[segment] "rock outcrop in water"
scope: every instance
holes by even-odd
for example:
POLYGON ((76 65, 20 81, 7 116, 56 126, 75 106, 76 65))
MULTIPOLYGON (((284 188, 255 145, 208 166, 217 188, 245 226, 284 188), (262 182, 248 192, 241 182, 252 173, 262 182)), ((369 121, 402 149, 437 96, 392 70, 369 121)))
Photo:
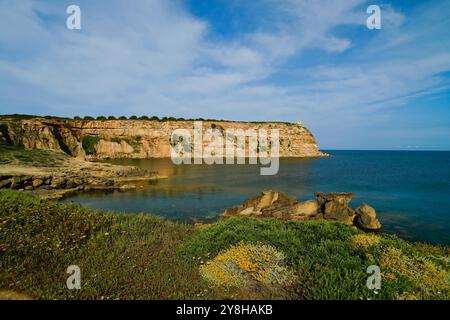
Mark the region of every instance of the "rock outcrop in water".
MULTIPOLYGON (((113 158, 141 158, 170 157, 170 139, 172 132, 176 129, 193 129, 193 121, 176 120, 170 121, 146 120, 79 120, 38 118, 24 119, 16 119, 3 117, 0 121, 0 143, 38 149, 61 151, 78 158, 94 160, 113 158)), ((255 130, 264 129, 279 129, 280 135, 280 157, 318 157, 327 155, 320 151, 314 138, 308 129, 300 124, 273 122, 256 123, 250 122, 210 121, 202 121, 204 131, 211 128, 216 128, 222 131, 229 129, 255 130)))
POLYGON ((283 192, 269 191, 265 191, 260 195, 246 200, 243 204, 225 210, 221 215, 222 219, 233 216, 250 216, 266 218, 274 218, 288 220, 324 220, 339 221, 348 224, 353 224, 359 228, 367 230, 379 230, 381 225, 376 216, 375 209, 365 204, 358 207, 355 212, 349 205, 353 197, 353 193, 326 193, 316 192, 317 201, 309 200, 302 202, 298 201, 297 197, 287 195, 283 192))

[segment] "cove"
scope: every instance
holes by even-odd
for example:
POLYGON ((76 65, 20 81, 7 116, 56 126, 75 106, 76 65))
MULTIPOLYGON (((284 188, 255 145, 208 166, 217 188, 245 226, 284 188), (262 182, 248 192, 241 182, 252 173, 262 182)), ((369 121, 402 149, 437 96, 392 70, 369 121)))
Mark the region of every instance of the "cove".
POLYGON ((317 191, 328 192, 338 191, 345 192, 354 192, 355 197, 351 203, 354 207, 364 202, 376 208, 378 217, 383 225, 383 232, 396 234, 406 239, 433 243, 450 244, 450 167, 450 152, 378 151, 325 151, 331 154, 331 158, 280 158, 280 166, 278 174, 273 176, 260 176, 258 165, 174 165, 170 159, 127 159, 109 161, 115 164, 130 164, 157 171, 170 178, 157 181, 136 183, 137 187, 136 191, 107 193, 99 192, 79 194, 63 201, 74 201, 96 208, 107 210, 130 212, 145 212, 185 222, 212 221, 224 210, 266 190, 280 191, 296 196, 301 200, 314 199, 313 192, 317 191))

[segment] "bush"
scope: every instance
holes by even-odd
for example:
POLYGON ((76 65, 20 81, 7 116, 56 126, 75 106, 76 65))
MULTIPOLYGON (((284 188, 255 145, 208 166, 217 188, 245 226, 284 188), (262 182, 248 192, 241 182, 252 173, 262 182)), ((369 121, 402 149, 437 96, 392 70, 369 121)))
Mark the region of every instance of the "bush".
POLYGON ((82 139, 82 146, 86 153, 89 155, 95 154, 95 148, 96 144, 100 141, 100 137, 96 136, 84 136, 82 139))
POLYGON ((149 117, 144 115, 144 116, 139 117, 140 120, 149 120, 149 117))
POLYGON ((106 120, 106 117, 104 116, 99 116, 95 119, 98 120, 106 120))
POLYGON ((277 285, 281 286, 292 285, 296 278, 294 272, 287 267, 285 263, 285 256, 283 252, 277 250, 274 246, 268 245, 258 242, 254 244, 250 243, 241 242, 220 253, 212 260, 200 266, 200 274, 214 286, 235 287, 242 287, 251 285, 256 282, 268 286, 277 285))
POLYGON ((116 117, 114 116, 108 116, 108 120, 116 120, 116 117))
POLYGON ((139 118, 135 115, 133 115, 128 118, 131 120, 136 120, 139 118))
POLYGON ((156 116, 152 116, 150 119, 150 120, 155 121, 160 121, 159 117, 156 116))
POLYGON ((72 119, 77 120, 81 120, 81 117, 79 116, 74 116, 74 118, 72 119))
POLYGON ((125 116, 121 116, 117 119, 122 120, 127 120, 127 117, 125 116))
POLYGON ((94 120, 94 118, 90 116, 84 116, 84 118, 82 119, 87 120, 94 120))

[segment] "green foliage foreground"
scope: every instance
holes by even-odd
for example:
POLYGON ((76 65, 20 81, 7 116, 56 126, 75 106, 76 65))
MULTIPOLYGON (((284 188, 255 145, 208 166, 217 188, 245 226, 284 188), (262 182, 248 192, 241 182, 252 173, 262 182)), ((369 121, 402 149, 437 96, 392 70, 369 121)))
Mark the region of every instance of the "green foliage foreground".
POLYGON ((233 218, 199 228, 147 215, 107 213, 76 205, 44 201, 24 193, 8 190, 0 190, 0 291, 7 290, 27 294, 36 299, 206 299, 221 298, 356 299, 449 299, 449 248, 409 243, 392 236, 380 235, 367 235, 351 227, 339 223, 319 222, 293 222, 247 218, 233 218), (240 268, 230 266, 229 270, 254 271, 261 275, 257 262, 251 260, 256 256, 259 263, 271 265, 271 256, 278 256, 286 265, 276 271, 289 270, 292 281, 285 281, 283 285, 269 286, 256 280, 241 287, 213 285, 206 277, 202 279, 201 270, 207 270, 209 277, 223 274, 224 270, 213 267, 233 263, 240 268), (81 270, 82 290, 67 290, 65 269, 70 265, 78 265, 81 270), (367 267, 374 264, 380 266, 382 273, 382 288, 376 292, 367 288, 367 267), (258 248, 267 248, 260 252, 258 248))

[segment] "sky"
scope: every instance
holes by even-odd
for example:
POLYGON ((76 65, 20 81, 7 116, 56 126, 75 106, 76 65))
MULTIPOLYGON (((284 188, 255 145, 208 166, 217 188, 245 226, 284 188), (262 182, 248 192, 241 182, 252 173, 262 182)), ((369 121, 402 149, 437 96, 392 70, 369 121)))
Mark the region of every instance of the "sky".
POLYGON ((131 1, 109 0, 0 0, 0 114, 15 113, 64 116, 132 115, 165 116, 253 121, 301 121, 315 136, 321 149, 446 150, 450 149, 450 0, 435 1, 291 0, 135 0, 131 1), (81 30, 69 30, 66 26, 66 7, 76 3, 81 9, 81 30), (381 30, 367 29, 367 6, 374 4, 381 8, 381 30))

